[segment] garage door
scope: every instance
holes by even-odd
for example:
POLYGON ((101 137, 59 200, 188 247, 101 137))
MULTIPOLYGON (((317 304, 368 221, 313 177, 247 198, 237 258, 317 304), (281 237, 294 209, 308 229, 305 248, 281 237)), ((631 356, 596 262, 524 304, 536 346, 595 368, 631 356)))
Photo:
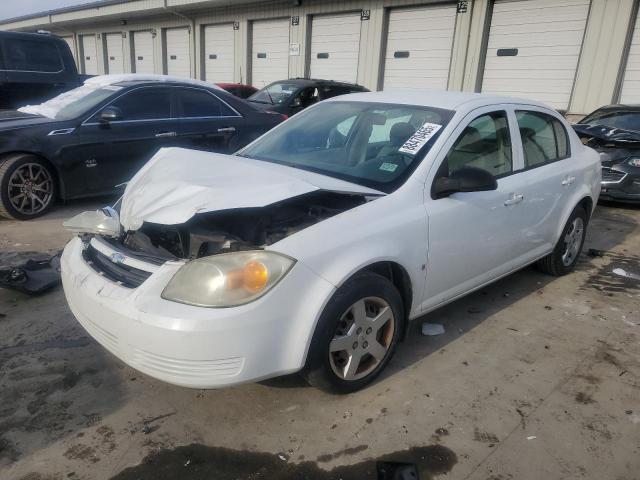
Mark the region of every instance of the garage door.
POLYGON ((105 34, 106 57, 107 61, 107 73, 112 74, 119 74, 124 72, 123 40, 121 33, 105 34))
POLYGON ((619 103, 628 103, 635 104, 640 103, 640 25, 638 21, 640 17, 640 12, 639 10, 632 36, 630 48, 624 73, 619 103))
POLYGON ((166 45, 165 49, 166 53, 165 65, 167 74, 176 76, 187 77, 191 77, 190 39, 189 32, 187 28, 166 29, 166 45))
POLYGON ((205 79, 211 82, 234 82, 234 61, 235 57, 233 24, 224 24, 222 25, 209 25, 204 28, 204 61, 205 79))
POLYGON ((311 34, 310 76, 314 78, 338 80, 356 83, 357 79, 361 24, 360 13, 348 13, 350 14, 331 15, 312 17, 311 34))
POLYGON ((389 15, 387 45, 385 55, 383 88, 401 87, 447 89, 456 15, 456 5, 439 6, 392 10, 389 15))
POLYGON ((81 35, 82 53, 83 57, 82 61, 84 73, 90 75, 98 75, 97 52, 97 44, 95 35, 81 35))
POLYGON ((73 37, 69 36, 65 37, 62 37, 63 39, 68 45, 70 49, 74 59, 77 63, 76 55, 75 46, 73 37))
POLYGON ((566 109, 569 103, 579 58, 590 2, 589 0, 521 0, 519 1, 496 1, 492 15, 482 88, 483 92, 518 96, 540 100, 560 109, 566 109))
POLYGON ((252 26, 251 81, 255 87, 260 88, 274 81, 288 79, 289 47, 289 19, 277 19, 275 20, 255 21, 252 26))
POLYGON ((138 31, 133 33, 133 71, 136 73, 142 73, 151 74, 155 72, 154 49, 154 40, 151 32, 147 31, 138 31))

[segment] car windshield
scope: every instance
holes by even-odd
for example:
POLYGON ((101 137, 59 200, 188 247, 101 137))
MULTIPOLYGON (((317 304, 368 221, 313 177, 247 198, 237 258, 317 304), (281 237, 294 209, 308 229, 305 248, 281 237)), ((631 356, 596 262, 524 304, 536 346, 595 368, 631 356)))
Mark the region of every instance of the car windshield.
POLYGON ((452 117, 453 111, 428 107, 374 103, 333 101, 320 104, 295 116, 238 153, 242 156, 277 163, 326 175, 389 193, 399 187, 415 169, 452 117))
POLYGON ((617 128, 634 131, 640 131, 640 112, 626 111, 618 111, 612 112, 596 112, 586 117, 579 123, 595 126, 603 126, 613 128, 617 128))
POLYGON ((283 83, 275 83, 267 86, 250 96, 247 100, 261 103, 274 104, 280 105, 287 102, 290 97, 298 90, 300 89, 300 85, 297 83, 289 83, 285 82, 283 83))
POLYGON ((39 105, 32 105, 20 108, 19 111, 43 116, 57 120, 67 120, 75 118, 83 114, 87 113, 116 92, 122 89, 122 87, 113 85, 100 86, 92 85, 85 85, 61 94, 39 105))

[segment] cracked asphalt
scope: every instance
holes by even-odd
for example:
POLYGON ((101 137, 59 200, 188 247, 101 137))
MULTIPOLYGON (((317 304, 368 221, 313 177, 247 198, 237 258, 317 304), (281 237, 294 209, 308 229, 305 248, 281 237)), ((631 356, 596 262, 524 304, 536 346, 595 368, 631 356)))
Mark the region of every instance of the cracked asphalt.
MULTIPOLYGON (((599 205, 589 227, 588 238, 576 272, 563 278, 551 278, 530 267, 416 321, 387 370, 371 388, 348 396, 331 396, 308 387, 295 376, 215 391, 191 390, 164 384, 126 366, 95 343, 69 313, 61 288, 36 298, 0 288, 0 478, 25 480, 178 478, 185 479, 377 479, 377 469, 395 469, 397 461, 408 464, 423 479, 439 478, 484 480, 599 479, 633 480, 640 478, 640 281, 613 273, 614 268, 640 275, 640 207, 599 205), (444 324, 445 334, 428 338, 419 334, 422 321, 444 324), (589 248, 601 250, 602 257, 586 255, 589 248)), ((52 252, 62 248, 69 237, 60 224, 69 215, 104 204, 104 200, 69 204, 34 222, 0 221, 0 253, 20 251, 52 252)))

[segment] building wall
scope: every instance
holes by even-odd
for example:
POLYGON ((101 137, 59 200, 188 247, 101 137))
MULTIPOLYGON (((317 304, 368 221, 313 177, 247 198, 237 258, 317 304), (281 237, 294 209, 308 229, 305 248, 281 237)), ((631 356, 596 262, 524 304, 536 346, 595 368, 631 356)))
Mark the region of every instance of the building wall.
MULTIPOLYGON (((274 0, 266 1, 236 0, 231 7, 228 1, 216 0, 135 0, 130 2, 39 16, 0 25, 0 29, 31 31, 45 29, 59 35, 73 36, 78 54, 79 35, 97 34, 99 73, 105 73, 104 33, 125 33, 124 48, 125 72, 130 72, 132 63, 131 33, 138 30, 154 30, 155 73, 164 73, 163 32, 165 28, 186 27, 190 29, 192 66, 191 73, 194 78, 203 78, 203 27, 210 24, 235 23, 238 29, 234 30, 235 54, 235 82, 247 82, 250 65, 250 34, 252 21, 273 18, 289 18, 289 43, 300 45, 300 56, 289 56, 289 77, 303 77, 308 71, 309 24, 314 14, 369 11, 369 19, 362 22, 357 82, 373 90, 379 87, 382 74, 386 27, 389 9, 396 7, 435 4, 458 4, 454 0, 301 0, 299 7, 291 0, 274 0), (298 25, 291 25, 291 17, 298 17, 298 25)), ((616 101, 629 43, 629 32, 633 27, 638 0, 592 0, 568 112, 572 114, 584 114, 602 105, 616 101)), ((457 13, 448 84, 450 90, 479 91, 493 0, 469 0, 466 12, 457 13)))

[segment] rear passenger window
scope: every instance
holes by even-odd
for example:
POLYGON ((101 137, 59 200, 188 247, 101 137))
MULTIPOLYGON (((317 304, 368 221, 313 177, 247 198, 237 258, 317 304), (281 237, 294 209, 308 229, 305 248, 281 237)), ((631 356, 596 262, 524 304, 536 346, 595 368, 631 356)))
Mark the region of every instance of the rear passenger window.
POLYGON ((540 112, 524 111, 517 111, 516 115, 519 129, 522 141, 525 164, 526 169, 542 165, 569 157, 569 144, 566 130, 560 121, 552 116, 540 112))
POLYGON ((232 116, 238 115, 229 107, 216 97, 206 91, 197 89, 181 89, 179 95, 179 100, 181 107, 182 117, 188 118, 207 117, 232 116))
POLYGON ((5 70, 54 73, 63 70, 61 58, 55 43, 43 41, 34 40, 14 39, 8 38, 4 40, 5 70))
POLYGON ((512 152, 507 117, 505 112, 493 112, 479 117, 470 122, 447 155, 446 160, 449 175, 456 171, 468 166, 484 169, 496 177, 504 176, 512 172, 512 152))
POLYGON ((111 104, 122 111, 122 119, 127 121, 136 120, 154 120, 171 118, 171 91, 166 88, 143 88, 131 91, 116 100, 111 104))

